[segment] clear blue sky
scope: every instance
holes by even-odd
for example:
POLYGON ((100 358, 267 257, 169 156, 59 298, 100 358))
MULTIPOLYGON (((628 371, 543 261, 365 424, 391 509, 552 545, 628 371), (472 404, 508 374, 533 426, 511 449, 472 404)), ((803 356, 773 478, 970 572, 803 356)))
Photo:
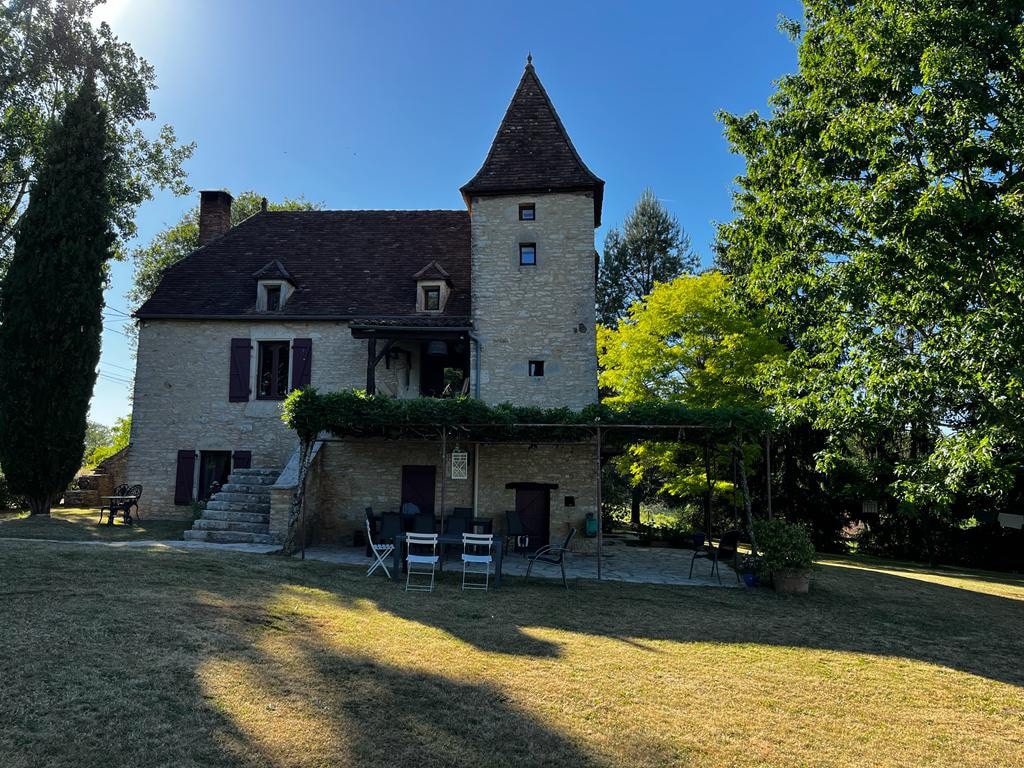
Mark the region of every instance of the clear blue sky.
MULTIPOLYGON (((795 69, 795 47, 776 27, 778 14, 800 17, 802 4, 793 0, 640 3, 608 2, 339 2, 331 0, 112 0, 99 14, 156 69, 159 88, 151 100, 159 121, 173 124, 182 140, 198 143, 187 169, 193 188, 254 189, 271 199, 303 195, 333 208, 462 208, 458 188, 477 171, 521 74, 527 52, 585 163, 606 182, 604 225, 596 234, 599 249, 607 228, 620 222, 644 187, 649 185, 677 216, 707 263, 716 221, 729 220, 731 182, 742 170, 742 159, 730 154, 715 112, 764 110, 775 79, 795 69)), ((121 323, 132 265, 116 263, 110 290, 101 366, 90 417, 106 424, 130 412, 130 384, 134 363, 121 323)), ((162 194, 138 211, 139 240, 144 243, 199 200, 162 194)))

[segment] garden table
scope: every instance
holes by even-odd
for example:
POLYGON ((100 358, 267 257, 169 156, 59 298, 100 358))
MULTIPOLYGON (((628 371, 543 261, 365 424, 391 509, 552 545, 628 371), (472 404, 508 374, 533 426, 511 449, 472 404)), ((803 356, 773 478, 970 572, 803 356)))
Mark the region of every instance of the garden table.
MULTIPOLYGON (((132 525, 130 509, 131 503, 135 502, 137 497, 130 495, 112 495, 110 496, 102 496, 101 499, 107 500, 110 512, 107 525, 113 525, 115 511, 117 507, 123 506, 123 520, 126 525, 132 525)), ((103 510, 108 507, 101 507, 101 520, 103 510)))
MULTIPOLYGON (((404 544, 407 534, 402 532, 394 537, 395 548, 392 555, 393 559, 392 580, 398 582, 400 578, 402 567, 404 544)), ((496 536, 493 541, 494 551, 494 580, 493 585, 495 589, 500 588, 501 582, 503 551, 503 543, 500 537, 496 536)), ((439 548, 439 552, 443 552, 443 545, 457 544, 461 546, 463 541, 462 534, 452 534, 445 533, 436 535, 439 548)), ((444 559, 442 556, 439 560, 439 570, 443 570, 444 559)))

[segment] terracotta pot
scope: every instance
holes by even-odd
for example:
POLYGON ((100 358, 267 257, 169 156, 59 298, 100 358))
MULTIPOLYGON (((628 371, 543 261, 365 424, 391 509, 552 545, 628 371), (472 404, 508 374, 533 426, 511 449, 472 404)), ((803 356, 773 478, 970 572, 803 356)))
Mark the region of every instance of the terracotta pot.
POLYGON ((787 594, 804 594, 808 593, 810 576, 809 571, 804 570, 785 569, 773 572, 772 581, 775 591, 787 594))

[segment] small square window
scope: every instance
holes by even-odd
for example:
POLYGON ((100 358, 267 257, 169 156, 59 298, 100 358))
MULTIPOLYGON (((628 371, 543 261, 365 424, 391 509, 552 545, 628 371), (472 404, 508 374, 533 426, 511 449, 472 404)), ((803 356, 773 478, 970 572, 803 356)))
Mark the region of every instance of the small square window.
POLYGON ((521 243, 519 247, 520 251, 520 265, 536 265, 536 245, 533 243, 521 243))
POLYGON ((530 360, 528 366, 528 375, 531 377, 544 377, 544 372, 545 364, 543 360, 530 360))
POLYGON ((423 306, 425 311, 436 311, 440 310, 440 287, 435 286, 423 287, 423 306))
POLYGON ((535 204, 531 203, 519 205, 519 220, 524 221, 534 221, 536 217, 535 212, 535 204))
POLYGON ((268 311, 278 311, 281 307, 281 303, 282 291, 281 286, 268 286, 265 288, 266 292, 266 307, 268 311))

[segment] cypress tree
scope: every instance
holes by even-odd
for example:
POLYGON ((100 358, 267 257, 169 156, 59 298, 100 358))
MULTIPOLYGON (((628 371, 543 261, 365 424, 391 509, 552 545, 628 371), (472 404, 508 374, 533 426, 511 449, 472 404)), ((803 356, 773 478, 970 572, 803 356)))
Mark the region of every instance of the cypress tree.
POLYGON ((45 157, 38 169, 28 206, 16 234, 14 255, 0 290, 0 461, 11 490, 28 498, 31 514, 49 514, 51 504, 58 499, 80 466, 83 454, 88 408, 95 381, 100 352, 105 264, 112 252, 111 203, 108 182, 107 119, 90 73, 50 131, 45 157))

